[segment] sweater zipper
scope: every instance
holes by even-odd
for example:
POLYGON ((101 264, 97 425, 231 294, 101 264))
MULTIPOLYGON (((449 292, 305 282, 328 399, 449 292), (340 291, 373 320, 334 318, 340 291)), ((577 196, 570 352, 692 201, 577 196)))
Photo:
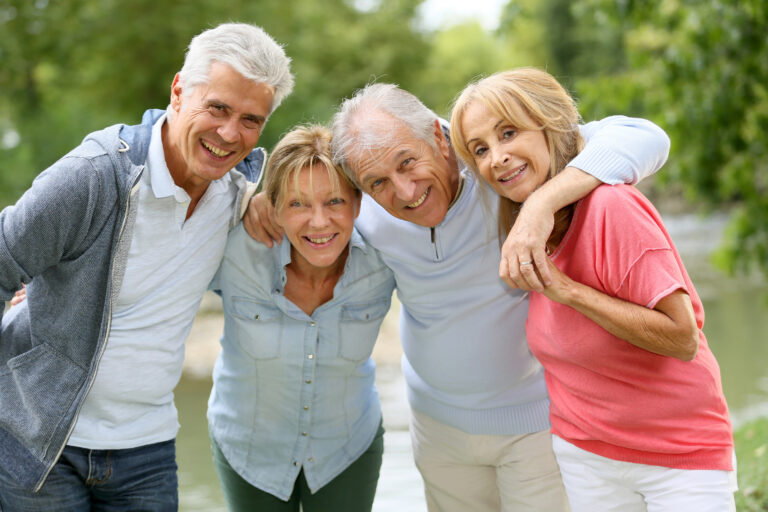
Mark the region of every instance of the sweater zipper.
MULTIPOLYGON (((59 450, 51 465, 46 472, 38 485, 33 492, 38 492, 44 484, 48 476, 59 459, 66 446, 66 442, 70 437, 76 425, 79 414, 85 401, 84 397, 77 409, 73 420, 67 434, 66 439, 59 450)), ((111 329, 111 321, 113 305, 112 297, 109 298, 108 319, 104 340, 96 362, 96 366, 94 370, 85 393, 86 398, 95 380, 101 358, 102 358, 111 329)), ((118 241, 122 238, 128 216, 128 211, 130 200, 139 184, 143 169, 142 166, 131 188, 126 204, 125 215, 122 222, 118 237, 118 241)), ((114 265, 114 261, 117 255, 115 254, 111 263, 114 265)))

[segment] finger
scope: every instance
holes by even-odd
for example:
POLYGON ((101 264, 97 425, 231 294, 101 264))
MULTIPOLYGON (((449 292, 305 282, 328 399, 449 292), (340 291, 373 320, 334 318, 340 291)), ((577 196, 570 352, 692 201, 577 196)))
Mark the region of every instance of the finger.
POLYGON ((515 283, 515 287, 525 291, 531 291, 532 289, 531 283, 527 280, 523 270, 529 265, 521 265, 518 256, 514 255, 508 259, 509 271, 509 279, 515 283))
POLYGON ((535 269, 534 263, 531 256, 526 256, 525 259, 521 259, 520 265, 520 273, 523 280, 525 280, 527 289, 539 292, 543 291, 543 286, 539 279, 535 269))
POLYGON ((549 259, 544 249, 539 249, 534 251, 533 257, 537 273, 538 272, 540 281, 545 288, 552 285, 552 275, 549 266, 549 259))
POLYGON ((280 243, 283 239, 283 229, 278 221, 275 208, 270 206, 267 210, 267 215, 269 222, 264 226, 265 228, 276 243, 280 243))

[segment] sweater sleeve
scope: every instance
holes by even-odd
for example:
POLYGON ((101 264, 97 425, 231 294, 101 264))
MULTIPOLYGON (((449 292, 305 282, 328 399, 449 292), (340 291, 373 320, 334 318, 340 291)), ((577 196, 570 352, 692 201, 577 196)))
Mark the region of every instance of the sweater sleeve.
POLYGON ((33 183, 15 205, 5 208, 0 214, 0 300, 8 301, 23 284, 27 283, 36 275, 66 259, 75 257, 78 249, 87 236, 94 210, 101 197, 102 186, 100 173, 94 171, 90 160, 73 157, 65 157, 37 177, 33 183))
POLYGON ((605 183, 613 185, 623 183, 634 184, 658 171, 666 161, 669 153, 670 139, 661 128, 647 120, 622 116, 611 116, 599 121, 594 121, 579 127, 586 142, 584 150, 567 165, 583 170, 605 183))

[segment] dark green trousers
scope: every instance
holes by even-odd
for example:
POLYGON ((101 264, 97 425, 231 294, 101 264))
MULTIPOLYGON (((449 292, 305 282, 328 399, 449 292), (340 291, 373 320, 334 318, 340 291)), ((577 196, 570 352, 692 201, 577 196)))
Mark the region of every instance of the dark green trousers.
POLYGON ((298 512, 300 508, 304 512, 369 512, 372 507, 382 462, 384 429, 380 426, 377 435, 367 450, 344 471, 314 494, 309 491, 303 471, 299 473, 291 496, 287 502, 250 484, 231 468, 214 440, 212 443, 215 466, 229 510, 233 512, 257 511, 262 512, 298 512))

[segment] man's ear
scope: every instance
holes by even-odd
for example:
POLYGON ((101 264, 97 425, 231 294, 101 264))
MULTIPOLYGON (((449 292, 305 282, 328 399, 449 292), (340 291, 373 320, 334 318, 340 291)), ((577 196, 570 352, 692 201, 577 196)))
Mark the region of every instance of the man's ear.
POLYGON ((182 101, 182 86, 180 77, 180 73, 176 73, 171 86, 171 93, 170 104, 172 109, 177 112, 181 111, 182 101))
POLYGON ((435 119, 434 124, 434 133, 436 145, 439 153, 447 160, 449 160, 451 155, 450 146, 442 129, 442 125, 438 119, 435 119))

